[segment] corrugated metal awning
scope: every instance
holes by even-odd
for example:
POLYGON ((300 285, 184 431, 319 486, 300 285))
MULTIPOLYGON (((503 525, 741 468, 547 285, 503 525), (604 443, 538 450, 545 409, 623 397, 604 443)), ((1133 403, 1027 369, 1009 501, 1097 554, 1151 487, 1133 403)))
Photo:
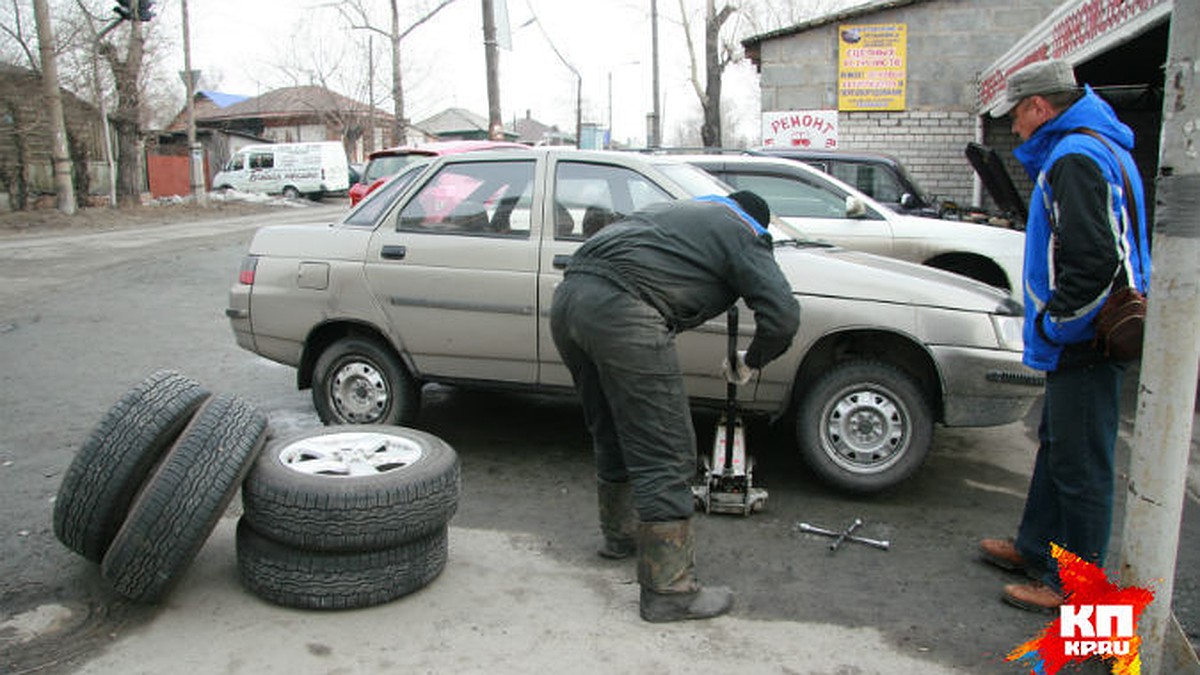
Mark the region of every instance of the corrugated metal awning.
POLYGON ((1042 22, 1022 38, 1006 53, 982 71, 977 84, 979 114, 987 114, 1003 101, 1008 76, 1030 63, 1055 58, 1077 65, 1105 51, 1130 40, 1169 17, 1174 0, 1067 0, 1042 22))

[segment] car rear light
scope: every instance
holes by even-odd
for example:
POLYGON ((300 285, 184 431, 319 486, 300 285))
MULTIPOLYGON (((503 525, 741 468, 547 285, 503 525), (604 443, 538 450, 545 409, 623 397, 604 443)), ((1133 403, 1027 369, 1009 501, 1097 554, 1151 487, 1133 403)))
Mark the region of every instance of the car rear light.
POLYGON ((248 255, 243 258, 239 271, 238 278, 239 283, 245 285, 254 285, 256 269, 258 260, 257 256, 248 255))

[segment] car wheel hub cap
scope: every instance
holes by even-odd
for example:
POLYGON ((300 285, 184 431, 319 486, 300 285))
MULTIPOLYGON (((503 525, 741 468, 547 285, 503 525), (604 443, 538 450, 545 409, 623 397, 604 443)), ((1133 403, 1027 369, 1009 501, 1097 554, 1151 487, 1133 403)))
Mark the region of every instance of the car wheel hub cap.
POLYGON ((333 404, 345 420, 352 423, 368 423, 381 419, 388 405, 389 397, 387 382, 379 370, 368 364, 362 363, 353 363, 340 368, 335 374, 331 382, 330 393, 333 404))
POLYGON ((376 475, 404 469, 421 459, 423 452, 420 446, 406 439, 385 434, 365 432, 348 432, 321 435, 297 441, 284 447, 278 454, 279 461, 289 469, 303 474, 339 477, 359 477, 376 475))
POLYGON ((857 471, 881 469, 898 457, 898 452, 904 445, 907 432, 904 414, 892 398, 878 391, 857 389, 845 393, 831 404, 826 415, 823 433, 825 446, 832 459, 844 467, 857 471))

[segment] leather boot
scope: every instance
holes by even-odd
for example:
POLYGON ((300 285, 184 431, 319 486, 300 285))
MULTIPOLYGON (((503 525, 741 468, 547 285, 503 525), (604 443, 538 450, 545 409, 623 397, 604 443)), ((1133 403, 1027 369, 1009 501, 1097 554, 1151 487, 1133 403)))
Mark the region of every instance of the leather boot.
POLYGON ((634 506, 632 485, 628 482, 614 483, 598 479, 598 500, 600 525, 604 540, 602 547, 597 551, 600 556, 609 559, 625 559, 636 553, 636 538, 638 521, 634 506))
POLYGON ((640 523, 638 530, 638 580, 641 587, 640 600, 640 616, 648 622, 669 622, 683 620, 711 618, 726 613, 732 607, 733 593, 726 587, 703 587, 694 574, 694 544, 689 519, 671 521, 640 523))

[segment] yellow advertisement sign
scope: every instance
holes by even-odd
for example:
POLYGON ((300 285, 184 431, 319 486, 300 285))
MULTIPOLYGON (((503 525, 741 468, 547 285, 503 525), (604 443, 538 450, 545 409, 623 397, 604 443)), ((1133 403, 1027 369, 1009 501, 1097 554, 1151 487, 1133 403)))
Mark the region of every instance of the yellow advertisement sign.
POLYGON ((901 111, 905 109, 907 76, 906 59, 907 24, 839 25, 839 81, 838 110, 843 111, 901 111))

